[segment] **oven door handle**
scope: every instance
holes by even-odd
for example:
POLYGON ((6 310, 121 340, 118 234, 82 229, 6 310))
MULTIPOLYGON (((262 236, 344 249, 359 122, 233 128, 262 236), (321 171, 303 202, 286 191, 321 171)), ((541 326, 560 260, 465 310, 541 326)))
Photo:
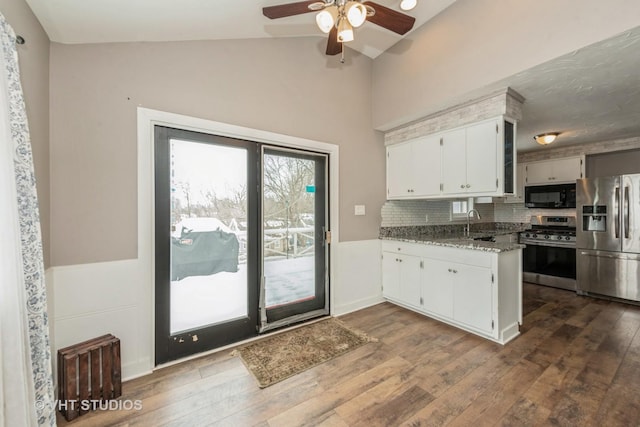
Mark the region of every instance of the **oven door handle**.
POLYGON ((551 241, 546 241, 542 242, 538 241, 527 241, 526 239, 519 242, 522 244, 536 246, 551 247, 560 248, 575 249, 575 243, 566 243, 558 241, 559 242, 551 241))

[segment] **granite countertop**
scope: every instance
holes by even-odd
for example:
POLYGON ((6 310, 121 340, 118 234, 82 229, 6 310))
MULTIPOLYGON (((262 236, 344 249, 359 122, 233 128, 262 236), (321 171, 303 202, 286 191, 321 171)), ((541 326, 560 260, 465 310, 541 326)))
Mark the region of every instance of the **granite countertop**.
POLYGON ((379 236, 383 240, 390 240, 424 244, 428 245, 477 250, 489 252, 503 252, 520 249, 526 246, 515 242, 497 242, 478 240, 473 239, 489 238, 488 237, 512 234, 517 231, 510 229, 486 229, 474 231, 473 228, 469 237, 464 236, 462 232, 430 233, 426 234, 420 233, 408 233, 384 235, 379 236))

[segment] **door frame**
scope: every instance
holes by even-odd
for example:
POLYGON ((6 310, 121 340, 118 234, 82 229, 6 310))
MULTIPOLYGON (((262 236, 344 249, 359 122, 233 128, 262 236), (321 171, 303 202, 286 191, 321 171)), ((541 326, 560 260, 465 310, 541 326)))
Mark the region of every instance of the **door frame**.
MULTIPOLYGON (((155 235, 154 164, 154 126, 157 125, 257 142, 285 148, 301 149, 323 153, 329 155, 329 222, 331 226, 331 243, 329 247, 329 298, 330 314, 332 314, 335 306, 335 291, 333 286, 335 282, 333 260, 337 259, 336 252, 339 241, 339 145, 297 137, 173 113, 139 107, 137 108, 138 151, 138 258, 142 266, 141 276, 146 278, 145 282, 149 297, 143 294, 142 299, 147 300, 149 315, 141 327, 149 331, 150 340, 149 345, 151 358, 150 367, 154 370, 155 350, 155 235)), ((206 351, 198 356, 208 353, 206 351)))

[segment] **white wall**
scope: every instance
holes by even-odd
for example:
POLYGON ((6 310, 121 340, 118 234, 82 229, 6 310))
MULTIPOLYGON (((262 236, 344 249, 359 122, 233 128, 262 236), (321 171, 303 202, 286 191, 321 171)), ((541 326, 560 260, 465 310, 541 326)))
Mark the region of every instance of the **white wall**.
POLYGON ((382 293, 381 254, 380 239, 363 241, 338 243, 336 258, 332 266, 335 272, 335 280, 333 290, 333 307, 332 314, 341 315, 367 307, 384 301, 382 293))

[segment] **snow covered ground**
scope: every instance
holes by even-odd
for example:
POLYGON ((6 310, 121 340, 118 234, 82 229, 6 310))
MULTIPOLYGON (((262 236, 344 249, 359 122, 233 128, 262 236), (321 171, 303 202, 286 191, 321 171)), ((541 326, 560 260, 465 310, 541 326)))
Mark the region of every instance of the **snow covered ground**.
MULTIPOLYGON (((218 323, 245 316, 247 312, 247 277, 246 264, 240 264, 238 272, 222 272, 208 276, 194 276, 171 282, 171 332, 173 333, 207 325, 218 323)), ((314 256, 291 259, 265 260, 266 291, 265 295, 267 308, 309 298, 315 296, 314 275, 314 256)))

